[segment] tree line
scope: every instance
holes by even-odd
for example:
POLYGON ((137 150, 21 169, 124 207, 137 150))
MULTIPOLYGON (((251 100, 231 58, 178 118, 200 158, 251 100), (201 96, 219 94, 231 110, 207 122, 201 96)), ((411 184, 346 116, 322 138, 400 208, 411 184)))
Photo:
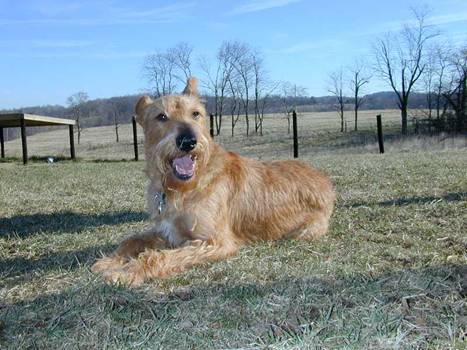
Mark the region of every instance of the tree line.
MULTIPOLYGON (((290 133, 291 110, 297 109, 301 112, 337 110, 340 121, 340 132, 346 131, 345 112, 353 111, 354 130, 358 131, 358 112, 361 108, 372 109, 399 108, 401 115, 401 133, 408 134, 408 110, 416 108, 424 112, 419 121, 439 131, 462 132, 467 130, 466 100, 467 47, 456 48, 448 44, 436 28, 427 24, 427 13, 414 11, 414 20, 399 31, 389 33, 377 39, 373 46, 373 58, 370 62, 359 59, 351 67, 342 67, 330 73, 327 85, 331 96, 319 97, 309 96, 305 88, 292 82, 272 80, 266 66, 266 58, 260 50, 240 41, 224 41, 212 56, 193 57, 193 47, 186 43, 180 43, 163 51, 156 52, 145 57, 143 64, 144 76, 148 84, 148 93, 155 97, 179 92, 195 69, 200 80, 208 110, 215 116, 215 134, 220 134, 223 127, 228 126, 232 137, 239 122, 245 123, 246 136, 253 134, 262 135, 265 113, 278 113, 288 120, 287 128, 290 133), (386 83, 392 91, 365 95, 365 89, 371 80, 376 78, 386 83)), ((67 101, 67 108, 59 106, 33 107, 21 109, 25 112, 73 118, 77 121, 78 143, 84 126, 114 125, 116 142, 119 142, 119 124, 130 120, 138 96, 134 95, 104 99, 90 100, 86 92, 82 91, 71 95, 67 101)))
MULTIPOLYGON (((358 131, 358 110, 363 107, 370 109, 375 106, 375 99, 371 100, 372 95, 364 95, 365 88, 371 80, 377 78, 393 91, 392 96, 401 115, 401 133, 405 136, 408 132, 409 108, 419 108, 423 115, 417 119, 437 131, 458 132, 467 131, 466 96, 467 47, 453 47, 446 44, 446 40, 434 26, 427 24, 428 12, 413 10, 413 20, 398 31, 388 33, 377 39, 373 46, 373 60, 367 61, 358 58, 353 66, 340 68, 329 74, 328 91, 333 97, 332 103, 340 116, 340 132, 346 131, 344 113, 349 109, 353 111, 354 131, 358 131)), ((199 69, 202 73, 202 82, 206 92, 211 96, 208 106, 214 115, 216 135, 220 133, 225 117, 229 117, 232 137, 241 116, 245 124, 247 137, 251 132, 261 135, 265 111, 279 111, 287 118, 289 132, 291 111, 297 108, 297 100, 308 97, 306 89, 291 82, 278 82, 271 79, 264 63, 265 58, 261 51, 242 42, 226 40, 212 57, 202 57, 198 59, 199 69)), ((193 61, 192 57, 193 47, 183 42, 165 52, 147 56, 144 68, 152 93, 156 96, 177 91, 192 71, 193 61)), ((313 105, 313 97, 305 105, 313 105)))
MULTIPOLYGON (((365 64, 359 63, 348 69, 349 76, 348 81, 354 96, 355 131, 357 128, 358 110, 366 100, 359 97, 361 90, 373 76, 377 76, 391 88, 397 98, 397 105, 401 114, 401 133, 405 136, 408 132, 408 111, 412 100, 416 92, 424 92, 423 117, 418 119, 430 128, 438 131, 459 132, 467 131, 467 93, 466 89, 467 71, 467 47, 451 47, 435 26, 427 24, 428 12, 413 10, 413 19, 412 24, 404 25, 400 31, 388 33, 377 40, 373 47, 373 62, 365 64)), ((344 102, 343 91, 344 82, 342 68, 338 71, 330 74, 330 92, 335 96, 341 120, 341 131, 343 131, 343 106, 344 102)))

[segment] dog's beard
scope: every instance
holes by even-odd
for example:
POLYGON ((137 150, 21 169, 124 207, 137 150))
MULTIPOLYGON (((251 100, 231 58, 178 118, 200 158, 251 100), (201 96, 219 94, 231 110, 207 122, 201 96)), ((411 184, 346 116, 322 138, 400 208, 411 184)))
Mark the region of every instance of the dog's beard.
POLYGON ((207 164, 210 152, 209 145, 209 140, 202 134, 198 136, 198 141, 196 147, 193 151, 188 153, 182 152, 176 147, 175 140, 175 134, 169 134, 156 144, 150 146, 146 149, 147 171, 150 178, 161 180, 163 185, 167 184, 167 179, 172 179, 183 182, 193 181, 207 164))

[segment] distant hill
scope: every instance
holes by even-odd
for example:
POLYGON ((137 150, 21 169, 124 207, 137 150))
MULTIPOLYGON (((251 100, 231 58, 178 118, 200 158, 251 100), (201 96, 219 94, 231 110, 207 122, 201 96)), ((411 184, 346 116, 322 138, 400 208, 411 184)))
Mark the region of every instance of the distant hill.
MULTIPOLYGON (((80 122, 84 128, 88 127, 110 125, 114 124, 115 117, 122 124, 129 123, 134 112, 134 107, 140 95, 129 95, 123 96, 90 100, 85 105, 85 115, 80 122)), ((335 109, 335 98, 331 96, 311 97, 287 97, 284 104, 284 97, 278 96, 270 96, 267 100, 265 111, 267 113, 283 113, 286 105, 290 107, 295 106, 299 112, 320 112, 331 111, 335 109)), ((364 102, 361 109, 397 109, 397 97, 394 92, 386 91, 369 94, 364 97, 364 102)), ((55 117, 72 118, 72 113, 70 108, 58 105, 48 105, 44 106, 37 106, 25 107, 13 110, 0 110, 0 113, 15 112, 20 112, 50 116, 55 117)), ((426 104, 426 94, 413 93, 410 100, 409 108, 424 108, 426 104)), ((211 95, 205 97, 207 105, 208 111, 213 111, 214 99, 211 95)), ((7 133, 7 139, 12 139, 18 137, 19 131, 14 128, 7 133)), ((346 110, 353 110, 353 99, 349 96, 346 100, 346 110)), ((48 128, 29 128, 28 134, 44 131, 48 128)), ((229 109, 225 108, 225 114, 229 114, 229 109)), ((253 112, 253 102, 251 105, 251 112, 253 112)), ((226 104, 228 106, 228 98, 226 104)))

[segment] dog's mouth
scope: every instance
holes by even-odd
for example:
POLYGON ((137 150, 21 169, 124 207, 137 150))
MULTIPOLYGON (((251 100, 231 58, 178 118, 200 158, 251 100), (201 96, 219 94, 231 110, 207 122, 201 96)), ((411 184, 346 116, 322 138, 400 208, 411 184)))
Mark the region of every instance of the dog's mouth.
POLYGON ((193 177, 195 170, 196 160, 197 156, 192 154, 188 154, 181 157, 174 158, 171 163, 172 168, 174 174, 176 178, 183 181, 187 181, 193 177))

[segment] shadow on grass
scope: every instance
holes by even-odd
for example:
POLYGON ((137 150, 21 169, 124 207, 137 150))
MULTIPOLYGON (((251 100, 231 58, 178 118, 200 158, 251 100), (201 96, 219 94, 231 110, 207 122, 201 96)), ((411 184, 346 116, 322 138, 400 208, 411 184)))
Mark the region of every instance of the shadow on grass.
POLYGON ((49 270, 62 269, 67 270, 74 269, 82 265, 91 265, 96 258, 100 257, 101 253, 110 253, 118 246, 115 244, 106 244, 108 245, 94 246, 85 248, 80 250, 59 252, 46 255, 39 258, 32 258, 30 259, 22 257, 7 258, 0 260, 1 272, 1 276, 4 278, 15 277, 14 284, 18 284, 23 280, 27 280, 29 276, 34 275, 37 270, 49 270))
POLYGON ((15 235, 22 237, 27 237, 35 234, 44 233, 78 233, 86 228, 107 225, 117 225, 126 222, 138 222, 149 218, 146 212, 125 211, 109 212, 97 214, 91 214, 77 213, 68 211, 48 214, 43 214, 19 215, 8 218, 0 218, 0 237, 7 237, 15 235))
POLYGON ((424 196, 404 197, 388 200, 377 202, 362 202, 347 204, 343 207, 349 208, 353 208, 367 206, 371 206, 375 205, 384 207, 397 206, 404 206, 414 204, 424 204, 436 202, 441 201, 451 202, 458 201, 463 201, 467 200, 467 192, 450 192, 440 196, 424 196))
MULTIPOLYGON (((55 346, 65 338, 73 342, 73 346, 105 343, 111 347, 133 347, 137 344, 150 344, 154 347, 172 348, 178 344, 184 344, 184 348, 201 347, 201 343, 206 339, 205 348, 243 347, 255 340, 264 345, 287 339, 312 335, 318 340, 323 341, 347 334, 362 333, 362 341, 375 335, 388 338, 405 331, 416 336, 429 334, 430 338, 449 342, 451 335, 440 331, 444 323, 462 317, 461 303, 466 294, 467 265, 445 265, 418 269, 406 269, 390 271, 376 275, 356 275, 349 277, 318 278, 314 277, 284 278, 266 283, 244 282, 223 278, 219 281, 192 282, 190 287, 170 289, 169 293, 152 293, 146 290, 104 285, 78 285, 56 294, 50 294, 4 306, 6 314, 3 336, 5 340, 17 338, 30 345, 55 346), (409 322, 423 322, 423 327, 416 328, 409 322)), ((461 337, 462 325, 451 323, 453 337, 461 337)), ((170 280, 164 283, 173 284, 170 280)))
MULTIPOLYGON (((80 163, 122 163, 135 162, 135 159, 130 157, 128 158, 117 158, 113 159, 111 158, 107 159, 103 158, 86 158, 78 157, 73 160, 68 157, 56 156, 33 156, 28 158, 28 163, 40 163, 52 165, 59 162, 62 163, 62 162, 73 163, 75 162, 80 163), (49 163, 49 158, 53 159, 53 163, 49 163)), ((13 157, 0 158, 0 163, 18 163, 22 166, 22 158, 11 156, 13 157)))
MULTIPOLYGON (((50 155, 52 156, 34 156, 28 157, 28 162, 33 163, 49 163, 51 158, 52 162, 50 163, 79 161, 81 159, 79 158, 75 158, 77 159, 73 160, 69 157, 65 156, 54 156, 50 155)), ((0 158, 0 163, 6 163, 17 162, 21 164, 22 166, 22 163, 23 159, 19 157, 13 156, 12 156, 4 158, 0 158)))
POLYGON ((96 159, 92 159, 86 160, 87 162, 98 163, 120 163, 135 162, 135 160, 134 158, 130 158, 126 159, 127 158, 115 159, 103 159, 100 158, 96 159))

